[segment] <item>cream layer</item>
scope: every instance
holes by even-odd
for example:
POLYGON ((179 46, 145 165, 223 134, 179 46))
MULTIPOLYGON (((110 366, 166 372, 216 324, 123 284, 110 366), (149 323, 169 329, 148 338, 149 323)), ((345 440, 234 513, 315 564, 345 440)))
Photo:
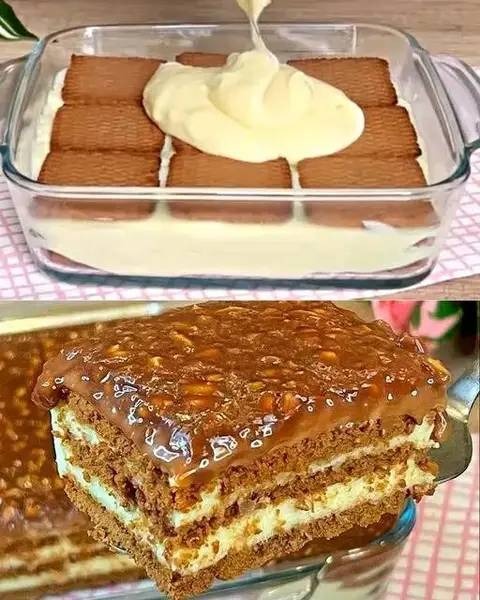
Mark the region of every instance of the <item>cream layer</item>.
POLYGON ((29 590, 50 585, 58 587, 76 581, 87 581, 96 577, 123 572, 131 569, 134 565, 132 561, 128 556, 118 555, 109 552, 109 554, 81 559, 74 562, 66 562, 63 566, 61 570, 53 569, 33 574, 13 575, 10 577, 0 578, 0 595, 3 593, 10 593, 25 590, 29 590))
MULTIPOLYGON (((244 488, 226 497, 222 497, 221 490, 221 484, 217 483, 214 488, 202 492, 200 501, 186 511, 173 510, 169 517, 172 527, 177 528, 190 524, 219 512, 240 499, 248 496, 256 491, 290 483, 302 475, 311 476, 332 467, 336 469, 341 467, 346 461, 356 460, 369 456, 376 456, 388 450, 396 449, 406 444, 411 444, 414 448, 419 450, 433 447, 437 444, 431 439, 434 425, 430 420, 425 419, 422 423, 416 426, 410 434, 394 436, 386 443, 368 445, 349 452, 341 454, 330 460, 312 462, 304 474, 288 472, 278 474, 273 481, 267 485, 244 488)), ((57 407, 52 410, 52 429, 57 436, 63 437, 67 433, 72 437, 91 445, 102 443, 108 443, 91 427, 79 421, 72 410, 65 407, 57 407)), ((135 478, 141 482, 141 474, 136 473, 135 478)), ((172 477, 170 485, 175 488, 175 482, 172 477)))
POLYGON ((35 548, 18 552, 13 551, 0 558, 0 574, 10 571, 27 567, 33 569, 53 561, 62 560, 66 559, 71 556, 85 552, 91 552, 105 550, 103 546, 93 540, 86 543, 77 544, 67 537, 65 537, 35 548))
POLYGON ((220 526, 207 536, 199 547, 194 549, 178 545, 168 557, 165 551, 165 538, 159 539, 149 525, 148 517, 137 508, 126 506, 116 491, 71 462, 71 454, 66 441, 56 437, 55 442, 58 469, 61 476, 69 478, 98 504, 113 514, 120 523, 131 532, 138 543, 149 547, 159 562, 171 570, 184 575, 193 574, 215 564, 231 552, 237 552, 265 542, 278 535, 312 523, 317 520, 352 509, 358 505, 366 503, 379 503, 399 490, 405 490, 434 483, 434 475, 423 470, 410 458, 407 463, 394 465, 389 473, 382 475, 370 474, 331 485, 321 492, 306 494, 300 506, 297 499, 289 498, 275 504, 265 506, 240 517, 227 525, 220 526))

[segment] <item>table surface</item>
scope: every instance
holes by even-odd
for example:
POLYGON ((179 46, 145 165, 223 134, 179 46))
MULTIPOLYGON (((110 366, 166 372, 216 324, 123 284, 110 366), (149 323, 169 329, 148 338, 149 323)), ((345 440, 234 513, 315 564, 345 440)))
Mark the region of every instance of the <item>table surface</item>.
MULTIPOLYGON (((480 0, 399 0, 395 2, 373 2, 369 0, 275 0, 265 13, 265 19, 272 21, 358 21, 384 23, 407 30, 415 36, 430 52, 452 54, 475 66, 480 65, 480 0)), ((241 21, 242 17, 233 0, 134 0, 67 0, 10 0, 19 16, 29 29, 42 36, 52 31, 79 25, 100 23, 194 22, 241 21)), ((437 298, 480 299, 480 276, 473 276, 448 282, 444 282, 398 295, 398 297, 437 298)), ((0 60, 20 55, 28 51, 29 43, 0 43, 0 60)))

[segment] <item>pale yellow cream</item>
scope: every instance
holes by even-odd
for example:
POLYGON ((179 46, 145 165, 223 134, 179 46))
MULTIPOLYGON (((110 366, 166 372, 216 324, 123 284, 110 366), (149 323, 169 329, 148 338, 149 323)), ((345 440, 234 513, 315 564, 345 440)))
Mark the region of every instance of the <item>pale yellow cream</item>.
POLYGON ((271 0, 237 0, 237 3, 240 7, 246 14, 249 20, 256 23, 264 9, 270 4, 271 4, 271 0))
POLYGON ((283 157, 293 164, 305 158, 333 154, 352 144, 363 133, 364 117, 362 110, 338 89, 279 62, 265 46, 258 31, 257 20, 268 0, 237 0, 250 18, 254 50, 230 55, 225 66, 212 68, 193 67, 171 62, 161 65, 145 88, 143 98, 145 109, 149 116, 163 131, 188 143, 207 153, 250 162, 261 162, 283 157))

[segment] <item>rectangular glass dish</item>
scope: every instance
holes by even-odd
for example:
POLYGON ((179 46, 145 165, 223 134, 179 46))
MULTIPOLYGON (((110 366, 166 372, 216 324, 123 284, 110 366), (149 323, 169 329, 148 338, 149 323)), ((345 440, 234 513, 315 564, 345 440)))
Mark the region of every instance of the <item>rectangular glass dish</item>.
POLYGON ((451 57, 432 57, 408 35, 388 27, 364 24, 294 24, 280 23, 261 26, 267 46, 282 60, 310 57, 379 57, 387 60, 400 103, 409 110, 422 152, 421 162, 428 184, 419 188, 284 189, 79 187, 46 185, 36 182, 40 152, 48 151, 49 140, 38 135, 48 98, 59 72, 68 66, 72 54, 149 57, 171 59, 184 51, 229 53, 248 49, 251 45, 248 26, 227 24, 211 25, 153 25, 81 27, 53 34, 37 44, 29 58, 4 65, 0 116, 6 115, 2 146, 3 168, 30 250, 41 267, 63 278, 90 281, 111 276, 125 282, 136 281, 155 284, 196 282, 205 287, 219 281, 228 286, 251 280, 260 285, 310 285, 378 288, 407 286, 423 279, 434 266, 469 173, 469 155, 479 144, 480 85, 474 71, 451 57), (224 204, 259 202, 265 206, 292 203, 292 217, 280 223, 261 218, 253 222, 228 222, 222 219, 198 220, 175 217, 167 211, 174 202, 180 214, 194 203, 214 210, 219 201, 224 204), (115 220, 104 216, 106 207, 154 205, 153 213, 143 218, 115 220), (433 207, 434 220, 427 225, 415 225, 415 211, 424 206, 433 207), (71 218, 64 214, 71 205, 90 207, 97 216, 71 218), (45 200, 56 209, 48 216, 38 214, 34 207, 45 200), (306 218, 311 209, 326 217, 315 223, 306 218), (400 212, 404 216, 394 225, 388 215, 400 212))

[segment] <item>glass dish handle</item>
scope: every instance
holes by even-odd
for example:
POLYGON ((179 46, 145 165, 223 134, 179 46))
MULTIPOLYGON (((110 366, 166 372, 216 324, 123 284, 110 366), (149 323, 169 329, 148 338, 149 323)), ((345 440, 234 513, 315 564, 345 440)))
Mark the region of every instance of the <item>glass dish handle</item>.
POLYGON ((451 103, 455 110, 467 149, 473 151, 480 148, 480 77, 469 65, 453 57, 444 55, 437 55, 432 57, 438 73, 447 91, 451 103))
POLYGON ((3 156, 4 149, 6 128, 7 120, 12 101, 13 94, 16 88, 19 77, 23 70, 26 56, 4 62, 0 64, 0 151, 3 156))

